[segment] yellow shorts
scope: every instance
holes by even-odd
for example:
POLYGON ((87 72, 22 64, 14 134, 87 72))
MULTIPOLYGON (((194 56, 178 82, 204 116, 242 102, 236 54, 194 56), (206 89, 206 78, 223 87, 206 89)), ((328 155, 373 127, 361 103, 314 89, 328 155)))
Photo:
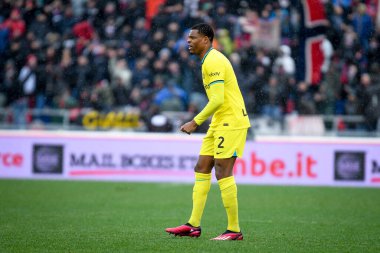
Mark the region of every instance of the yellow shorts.
POLYGON ((236 130, 222 131, 215 130, 217 131, 209 130, 207 131, 206 135, 203 139, 201 149, 199 154, 202 155, 212 156, 219 159, 226 158, 230 158, 235 156, 242 157, 244 151, 247 134, 248 129, 240 129, 236 130))

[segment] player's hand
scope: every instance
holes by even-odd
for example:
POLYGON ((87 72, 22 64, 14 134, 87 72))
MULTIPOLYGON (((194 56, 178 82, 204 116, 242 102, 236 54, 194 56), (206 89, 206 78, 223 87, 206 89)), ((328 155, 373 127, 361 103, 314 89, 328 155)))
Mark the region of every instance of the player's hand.
POLYGON ((181 126, 180 129, 181 131, 190 135, 191 133, 195 131, 198 126, 194 120, 192 120, 188 122, 181 126))

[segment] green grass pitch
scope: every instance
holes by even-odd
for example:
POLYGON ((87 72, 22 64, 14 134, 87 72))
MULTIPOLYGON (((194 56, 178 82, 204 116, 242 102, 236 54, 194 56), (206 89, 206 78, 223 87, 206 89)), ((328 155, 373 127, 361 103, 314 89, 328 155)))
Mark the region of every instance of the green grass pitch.
POLYGON ((187 221, 191 210, 192 184, 187 184, 67 181, 48 181, 0 180, 0 252, 182 252, 292 252, 380 252, 380 189, 360 188, 298 187, 239 185, 239 206, 241 227, 245 237, 243 241, 212 241, 208 240, 226 230, 226 217, 217 185, 213 183, 208 199, 202 222, 202 234, 201 238, 174 237, 163 232, 166 227, 179 225, 187 221))

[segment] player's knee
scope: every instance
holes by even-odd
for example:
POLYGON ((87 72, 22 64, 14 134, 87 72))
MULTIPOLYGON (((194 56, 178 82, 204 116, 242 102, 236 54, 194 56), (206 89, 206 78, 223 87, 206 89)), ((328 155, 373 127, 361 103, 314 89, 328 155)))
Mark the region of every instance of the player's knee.
POLYGON ((217 180, 220 180, 224 178, 229 177, 229 175, 223 171, 219 171, 215 170, 215 176, 217 180))
POLYGON ((219 180, 223 178, 223 173, 219 172, 221 171, 215 170, 215 176, 217 180, 219 180))
POLYGON ((204 167, 206 166, 201 166, 201 164, 199 163, 197 163, 194 168, 194 171, 198 173, 210 173, 208 169, 209 168, 204 167))
POLYGON ((224 178, 229 177, 233 175, 233 170, 227 166, 220 164, 217 160, 215 163, 215 176, 217 180, 223 179, 224 178))
POLYGON ((222 167, 215 165, 215 176, 217 180, 219 180, 225 178, 229 176, 226 170, 225 171, 222 167))

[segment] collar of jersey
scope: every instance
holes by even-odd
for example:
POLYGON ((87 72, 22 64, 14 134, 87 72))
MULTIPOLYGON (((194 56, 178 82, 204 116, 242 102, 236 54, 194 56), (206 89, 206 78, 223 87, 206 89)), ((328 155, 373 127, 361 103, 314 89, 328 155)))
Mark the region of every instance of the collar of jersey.
POLYGON ((210 47, 208 51, 206 53, 202 59, 202 65, 205 59, 209 53, 213 48, 214 47, 210 47))

